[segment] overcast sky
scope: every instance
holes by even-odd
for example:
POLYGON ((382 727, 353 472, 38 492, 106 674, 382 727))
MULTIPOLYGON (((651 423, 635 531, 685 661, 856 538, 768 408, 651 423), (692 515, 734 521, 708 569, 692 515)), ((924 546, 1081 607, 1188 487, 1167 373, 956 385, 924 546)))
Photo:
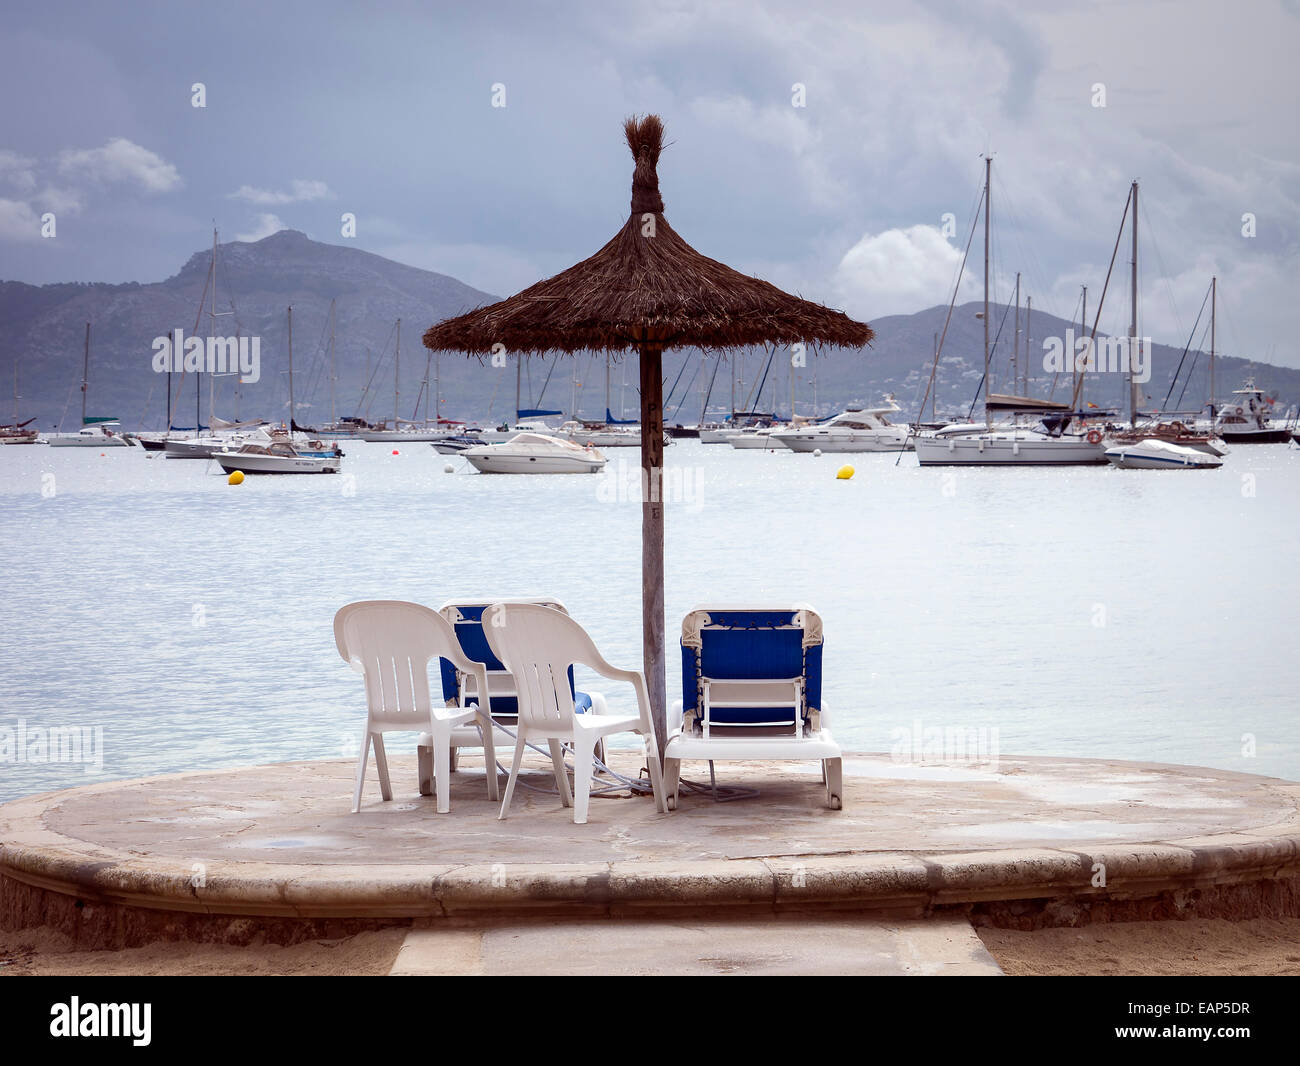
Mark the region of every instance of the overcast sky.
MULTIPOLYGON (((255 239, 286 226, 341 244, 340 215, 356 214, 356 246, 505 295, 594 252, 627 218, 632 165, 619 126, 628 113, 660 112, 671 142, 658 167, 668 219, 701 252, 868 320, 947 302, 978 198, 985 151, 992 151, 996 291, 1004 300, 1017 270, 1036 307, 1070 317, 1082 283, 1097 300, 1131 180, 1141 181, 1142 333, 1182 345, 1213 273, 1220 277, 1219 347, 1232 354, 1300 367, 1300 63, 1300 0, 1009 4, 946 0, 890 3, 742 0, 736 3, 335 3, 7 3, 0 50, 0 278, 32 282, 162 280, 208 242, 214 220, 224 239, 255 239), (41 238, 41 216, 55 213, 57 236, 41 238), (204 83, 207 107, 192 107, 193 83, 204 83)), ((1127 317, 1127 245, 1104 324, 1120 329, 1127 317)), ((978 294, 981 268, 978 234, 965 296, 978 294)))

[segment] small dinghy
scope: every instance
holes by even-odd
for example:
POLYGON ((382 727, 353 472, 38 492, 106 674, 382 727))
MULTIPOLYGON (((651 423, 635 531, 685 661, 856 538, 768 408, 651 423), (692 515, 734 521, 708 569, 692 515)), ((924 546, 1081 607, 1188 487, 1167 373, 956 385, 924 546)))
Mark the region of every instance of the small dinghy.
POLYGON ((1122 444, 1109 448, 1105 453, 1106 459, 1116 467, 1128 469, 1214 469, 1222 466, 1222 458, 1193 448, 1179 445, 1152 438, 1147 438, 1131 444, 1122 444))

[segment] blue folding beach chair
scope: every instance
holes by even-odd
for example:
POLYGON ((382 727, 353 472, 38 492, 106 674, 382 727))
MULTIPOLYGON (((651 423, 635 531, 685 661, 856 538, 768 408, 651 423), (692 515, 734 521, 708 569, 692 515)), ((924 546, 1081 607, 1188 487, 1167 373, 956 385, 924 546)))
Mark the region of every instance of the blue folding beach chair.
POLYGON ((823 634, 821 617, 807 605, 779 607, 751 606, 707 606, 694 608, 683 620, 681 641, 683 696, 670 717, 664 769, 669 809, 677 805, 681 760, 820 760, 828 808, 842 808, 842 753, 829 732, 821 691, 823 634))

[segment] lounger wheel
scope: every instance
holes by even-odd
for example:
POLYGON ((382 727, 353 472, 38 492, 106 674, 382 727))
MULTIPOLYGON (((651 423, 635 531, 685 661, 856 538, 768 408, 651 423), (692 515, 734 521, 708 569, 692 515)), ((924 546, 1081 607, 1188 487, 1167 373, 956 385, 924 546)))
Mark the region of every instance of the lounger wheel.
POLYGON ((677 796, 673 795, 666 796, 666 804, 669 811, 677 810, 677 796))
POLYGON ((830 795, 828 802, 828 808, 834 810, 842 810, 842 798, 838 795, 830 795))

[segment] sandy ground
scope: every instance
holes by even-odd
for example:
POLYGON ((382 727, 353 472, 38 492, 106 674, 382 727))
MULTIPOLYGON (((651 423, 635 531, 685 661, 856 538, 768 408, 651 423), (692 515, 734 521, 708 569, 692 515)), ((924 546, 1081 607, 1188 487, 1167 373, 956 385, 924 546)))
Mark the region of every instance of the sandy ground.
POLYGON ((159 976, 188 975, 386 975, 394 962, 407 930, 399 928, 362 933, 342 939, 313 941, 287 947, 253 943, 245 947, 174 942, 161 942, 121 951, 76 951, 68 937, 47 929, 0 932, 0 975, 159 976))
POLYGON ((1069 975, 1238 976, 1300 975, 1300 918, 1230 921, 1217 919, 1099 924, 1080 928, 1050 929, 1028 932, 983 928, 977 934, 1007 975, 1069 975))
MULTIPOLYGON (((1101 924, 1078 929, 1051 929, 1032 932, 979 929, 980 939, 1008 975, 1300 975, 1300 918, 1240 921, 1206 920, 1101 924)), ((78 952, 67 937, 46 929, 0 933, 0 975, 387 975, 407 930, 399 928, 285 947, 253 943, 246 947, 164 942, 125 951, 78 952)))

